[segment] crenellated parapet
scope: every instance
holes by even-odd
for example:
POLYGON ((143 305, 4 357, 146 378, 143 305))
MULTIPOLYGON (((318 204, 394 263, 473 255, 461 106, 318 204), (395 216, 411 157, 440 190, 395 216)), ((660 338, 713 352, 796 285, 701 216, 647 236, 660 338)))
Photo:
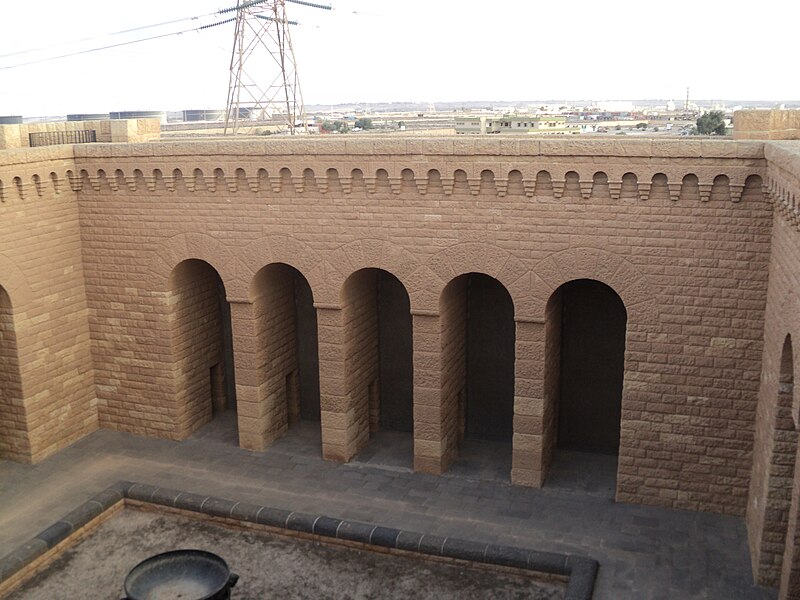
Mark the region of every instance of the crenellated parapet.
POLYGON ((793 227, 800 230, 800 143, 784 142, 770 143, 767 148, 768 166, 765 187, 772 198, 776 209, 793 227))
POLYGON ((574 141, 359 138, 345 141, 306 138, 298 140, 132 144, 122 146, 97 144, 74 147, 74 164, 62 163, 62 170, 31 170, 29 165, 0 166, 0 200, 25 199, 60 192, 148 194, 157 193, 289 196, 395 195, 400 196, 518 197, 594 201, 739 201, 746 186, 756 184, 754 177, 765 178, 764 144, 756 142, 679 142, 675 140, 587 141, 574 141))

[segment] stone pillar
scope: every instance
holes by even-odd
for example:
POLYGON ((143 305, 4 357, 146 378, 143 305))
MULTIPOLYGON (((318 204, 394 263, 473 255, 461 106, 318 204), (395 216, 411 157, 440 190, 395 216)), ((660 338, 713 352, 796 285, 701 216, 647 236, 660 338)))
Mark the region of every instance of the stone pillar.
POLYGON ((800 447, 799 444, 796 453, 791 499, 780 583, 779 600, 800 599, 800 530, 798 523, 800 516, 800 447))
POLYGON ((512 465, 511 478, 513 484, 535 487, 541 487, 546 473, 547 461, 545 426, 544 392, 545 352, 545 324, 540 322, 516 319, 515 361, 515 386, 512 465))
POLYGON ((233 343, 238 426, 240 447, 250 450, 263 451, 271 441, 265 435, 267 428, 265 412, 259 397, 259 375, 257 367, 258 340, 255 324, 254 305, 248 300, 229 299, 231 314, 231 323, 233 343))
POLYGON ((434 474, 442 474, 454 460, 457 452, 457 439, 455 435, 446 435, 446 417, 442 401, 442 374, 441 370, 442 352, 440 321, 439 314, 412 310, 413 331, 414 415, 414 467, 416 471, 434 474))
POLYGON ((315 304, 317 310, 320 382, 320 407, 323 459, 347 462, 358 452, 358 424, 353 406, 346 389, 346 354, 344 328, 342 321, 342 310, 340 306, 315 304))

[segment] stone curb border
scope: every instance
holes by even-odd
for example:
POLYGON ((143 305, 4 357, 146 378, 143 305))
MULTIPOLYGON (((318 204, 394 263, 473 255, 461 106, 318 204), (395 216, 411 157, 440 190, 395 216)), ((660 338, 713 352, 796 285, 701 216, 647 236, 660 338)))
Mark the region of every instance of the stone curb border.
POLYGON ((255 505, 132 482, 120 481, 101 492, 85 503, 69 513, 0 560, 0 582, 5 580, 119 502, 128 499, 274 527, 310 534, 430 555, 517 568, 568 577, 565 600, 591 600, 599 564, 596 560, 581 556, 543 552, 534 550, 417 533, 363 523, 255 505))

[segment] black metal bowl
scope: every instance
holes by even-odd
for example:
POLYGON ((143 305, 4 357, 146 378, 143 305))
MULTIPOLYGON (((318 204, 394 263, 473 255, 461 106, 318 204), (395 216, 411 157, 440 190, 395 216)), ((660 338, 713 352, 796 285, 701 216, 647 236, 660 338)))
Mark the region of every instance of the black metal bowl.
POLYGON ((200 550, 187 549, 167 552, 153 556, 141 562, 129 572, 124 582, 125 600, 226 600, 230 598, 230 590, 238 580, 238 575, 231 573, 227 564, 222 558, 212 553, 200 550))

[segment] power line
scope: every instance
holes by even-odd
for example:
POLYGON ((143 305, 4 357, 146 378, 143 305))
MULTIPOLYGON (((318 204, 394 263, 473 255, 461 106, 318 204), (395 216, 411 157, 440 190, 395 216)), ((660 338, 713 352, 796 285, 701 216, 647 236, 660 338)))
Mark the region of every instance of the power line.
MULTIPOLYGON (((204 18, 224 15, 245 8, 265 3, 270 0, 250 0, 238 6, 233 6, 210 13, 188 17, 179 18, 152 24, 139 26, 113 32, 99 36, 94 36, 47 46, 22 50, 4 54, 0 54, 0 58, 5 58, 60 48, 78 43, 88 42, 176 24, 188 21, 196 21, 204 18)), ((137 43, 171 35, 178 35, 189 32, 203 30, 232 21, 226 20, 215 23, 181 31, 141 39, 119 44, 113 44, 94 49, 90 49, 39 60, 27 62, 0 68, 5 69, 14 68, 67 57, 102 50, 113 48, 131 43, 137 43)), ((302 0, 287 0, 301 5, 328 10, 332 10, 332 6, 309 2, 302 0)), ((297 21, 291 21, 289 25, 298 25, 297 21)))
POLYGON ((163 38, 185 34, 185 33, 198 32, 227 23, 234 21, 234 17, 213 23, 197 27, 176 32, 172 32, 108 45, 68 53, 56 56, 29 61, 12 65, 0 66, 0 70, 6 70, 48 62, 70 57, 97 52, 163 38))

